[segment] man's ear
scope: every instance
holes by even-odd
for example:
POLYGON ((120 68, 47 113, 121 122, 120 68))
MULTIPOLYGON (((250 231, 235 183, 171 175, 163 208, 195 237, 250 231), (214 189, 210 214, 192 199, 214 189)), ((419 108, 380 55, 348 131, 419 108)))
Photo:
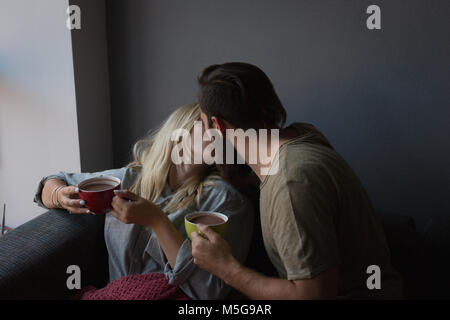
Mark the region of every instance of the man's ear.
POLYGON ((227 128, 225 122, 221 119, 214 116, 211 117, 212 127, 215 129, 219 131, 222 137, 225 137, 227 128))

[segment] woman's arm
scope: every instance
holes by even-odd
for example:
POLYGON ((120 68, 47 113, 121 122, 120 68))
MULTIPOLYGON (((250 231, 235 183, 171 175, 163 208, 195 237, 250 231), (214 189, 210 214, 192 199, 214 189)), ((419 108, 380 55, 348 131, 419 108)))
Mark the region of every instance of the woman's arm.
MULTIPOLYGON (((152 227, 155 236, 150 238, 147 250, 150 255, 158 258, 161 249, 168 260, 164 272, 170 283, 179 286, 186 294, 195 299, 222 299, 226 297, 231 288, 225 284, 223 280, 205 270, 198 268, 193 262, 191 243, 189 239, 183 239, 172 223, 161 209, 151 202, 123 189, 114 197, 112 205, 114 210, 110 213, 123 223, 134 223, 152 227)), ((253 220, 253 209, 249 201, 234 190, 232 191, 222 182, 218 182, 219 186, 214 187, 202 200, 201 210, 221 212, 229 217, 229 223, 226 237, 232 247, 233 253, 237 260, 243 263, 248 253, 252 234, 253 220)), ((164 260, 159 263, 165 264, 164 260)))
POLYGON ((64 181, 57 179, 50 179, 46 181, 42 190, 41 197, 42 202, 45 206, 45 207, 50 209, 57 208, 58 208, 56 200, 57 198, 56 191, 60 187, 64 187, 68 185, 64 181))
POLYGON ((184 240, 167 216, 159 207, 152 202, 126 190, 115 191, 117 196, 113 198, 112 205, 113 210, 110 213, 119 220, 126 224, 132 223, 151 227, 156 235, 170 265, 174 268, 178 252, 184 240))
POLYGON ((65 209, 69 212, 75 214, 86 214, 90 211, 82 206, 86 205, 84 201, 78 199, 78 189, 74 186, 67 186, 66 182, 58 179, 50 179, 46 181, 42 190, 41 198, 42 202, 46 207, 50 209, 55 208, 61 208, 65 209))
MULTIPOLYGON (((131 171, 126 168, 122 168, 118 169, 115 169, 92 173, 73 173, 61 172, 55 175, 51 175, 43 178, 40 182, 37 190, 35 194, 34 201, 39 205, 50 209, 55 208, 62 208, 67 210, 72 213, 88 213, 87 209, 82 207, 85 203, 78 199, 78 192, 76 186, 81 182, 87 179, 104 175, 113 176, 124 181, 125 176, 133 174, 131 171)), ((128 182, 133 179, 127 179, 128 182)))
POLYGON ((169 263, 172 268, 174 268, 179 251, 184 241, 178 231, 171 222, 165 214, 164 218, 160 219, 160 221, 151 227, 155 233, 169 263))

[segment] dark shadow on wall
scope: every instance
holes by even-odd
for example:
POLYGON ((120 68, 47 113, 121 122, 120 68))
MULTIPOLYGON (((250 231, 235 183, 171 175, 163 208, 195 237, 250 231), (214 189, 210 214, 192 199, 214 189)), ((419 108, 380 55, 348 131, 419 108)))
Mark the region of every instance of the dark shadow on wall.
POLYGON ((80 151, 81 171, 86 172, 102 171, 113 167, 113 154, 109 81, 107 35, 106 31, 105 0, 70 0, 70 5, 78 5, 81 10, 81 30, 71 30, 76 95, 78 130, 80 151))
POLYGON ((250 62, 260 66, 271 78, 288 112, 288 121, 311 122, 324 132, 335 147, 352 166, 361 179, 377 209, 413 215, 419 228, 433 214, 450 212, 450 165, 449 139, 450 97, 448 63, 450 48, 447 44, 450 26, 448 1, 376 1, 381 8, 382 30, 366 29, 366 9, 373 1, 284 1, 266 0, 254 2, 231 1, 223 2, 202 0, 192 1, 135 0, 129 1, 107 0, 108 40, 115 167, 128 162, 132 143, 158 124, 177 107, 196 100, 196 76, 206 65, 236 60, 250 62))

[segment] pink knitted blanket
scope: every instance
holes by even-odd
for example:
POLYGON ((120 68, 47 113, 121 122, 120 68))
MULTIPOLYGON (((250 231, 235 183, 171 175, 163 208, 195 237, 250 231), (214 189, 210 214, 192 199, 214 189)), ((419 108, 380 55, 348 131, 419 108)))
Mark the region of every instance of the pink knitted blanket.
POLYGON ((93 286, 89 286, 82 289, 73 297, 73 299, 80 300, 189 300, 189 298, 176 286, 169 284, 164 274, 162 273, 150 273, 152 274, 136 275, 130 275, 111 282, 105 287, 101 289, 97 289, 93 286))

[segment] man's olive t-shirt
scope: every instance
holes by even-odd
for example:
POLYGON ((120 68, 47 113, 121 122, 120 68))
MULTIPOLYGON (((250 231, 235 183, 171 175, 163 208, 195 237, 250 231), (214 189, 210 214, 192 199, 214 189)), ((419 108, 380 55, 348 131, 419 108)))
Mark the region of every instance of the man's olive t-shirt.
MULTIPOLYGON (((311 125, 297 123, 292 125, 300 135, 284 144, 278 149, 278 161, 272 164, 270 172, 261 185, 260 206, 263 237, 266 250, 280 277, 291 280, 312 278, 331 267, 339 265, 339 296, 349 298, 402 298, 400 275, 391 267, 389 252, 382 228, 369 199, 357 176, 342 157, 335 151, 324 136, 311 125), (368 267, 374 265, 379 266, 381 274, 381 289, 368 290, 367 281, 374 271, 367 272, 368 267)), ((369 282, 372 284, 377 282, 372 278, 369 282)))

